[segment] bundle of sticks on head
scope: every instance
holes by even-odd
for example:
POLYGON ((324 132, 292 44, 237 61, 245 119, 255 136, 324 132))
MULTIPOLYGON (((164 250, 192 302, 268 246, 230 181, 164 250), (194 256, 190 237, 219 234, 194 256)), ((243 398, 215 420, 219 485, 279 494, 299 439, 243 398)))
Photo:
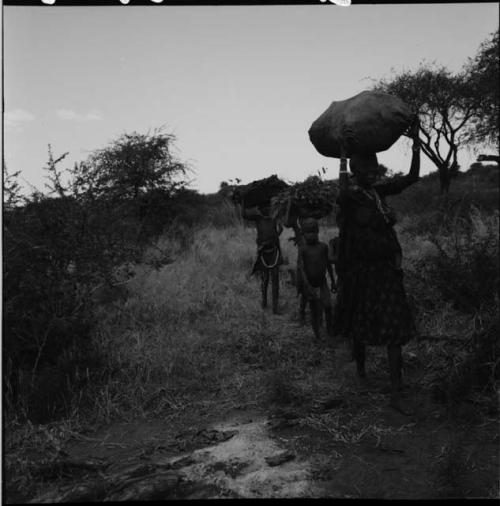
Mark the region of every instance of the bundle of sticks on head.
POLYGON ((282 191, 271 200, 272 215, 288 227, 292 226, 298 218, 312 218, 319 219, 327 216, 333 211, 338 193, 338 185, 332 181, 324 180, 317 176, 310 176, 303 181, 295 184, 282 191))
POLYGON ((247 208, 269 206, 273 197, 288 188, 288 184, 274 175, 270 176, 270 177, 254 181, 239 189, 236 193, 235 197, 247 208))

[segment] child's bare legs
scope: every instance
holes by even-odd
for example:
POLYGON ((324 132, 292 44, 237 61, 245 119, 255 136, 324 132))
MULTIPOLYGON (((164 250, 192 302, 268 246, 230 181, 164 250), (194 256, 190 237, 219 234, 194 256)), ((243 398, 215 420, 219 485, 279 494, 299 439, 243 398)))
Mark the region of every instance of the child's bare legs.
POLYGON ((296 270, 297 292, 299 296, 299 322, 301 326, 305 324, 305 317, 307 301, 302 275, 301 271, 297 265, 296 270))
POLYGON ((261 269, 261 294, 262 298, 261 300, 262 308, 266 308, 267 306, 267 293, 269 281, 269 272, 267 269, 263 269, 262 271, 261 269))
POLYGON ((323 323, 323 304, 321 299, 316 299, 317 316, 319 327, 322 327, 323 323))
POLYGON ((299 299, 299 316, 301 325, 305 325, 305 316, 307 300, 304 294, 300 294, 299 299))
POLYGON ((310 297, 309 300, 310 314, 311 322, 315 338, 320 340, 320 336, 321 316, 322 308, 321 301, 314 297, 310 297))
POLYGON ((326 326, 327 333, 332 339, 334 336, 333 313, 333 307, 331 298, 328 290, 328 286, 326 284, 322 287, 321 294, 322 304, 324 311, 326 326))

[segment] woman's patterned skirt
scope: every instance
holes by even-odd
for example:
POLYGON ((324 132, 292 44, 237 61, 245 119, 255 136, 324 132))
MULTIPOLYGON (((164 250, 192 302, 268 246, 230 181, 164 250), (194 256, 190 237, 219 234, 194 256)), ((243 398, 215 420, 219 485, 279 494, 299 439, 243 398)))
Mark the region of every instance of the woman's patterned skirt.
POLYGON ((408 304, 403 281, 403 271, 387 261, 359 263, 346 272, 340 273, 339 282, 339 291, 336 304, 334 328, 336 334, 355 340, 360 343, 370 345, 403 345, 413 337, 415 332, 415 324, 408 304))

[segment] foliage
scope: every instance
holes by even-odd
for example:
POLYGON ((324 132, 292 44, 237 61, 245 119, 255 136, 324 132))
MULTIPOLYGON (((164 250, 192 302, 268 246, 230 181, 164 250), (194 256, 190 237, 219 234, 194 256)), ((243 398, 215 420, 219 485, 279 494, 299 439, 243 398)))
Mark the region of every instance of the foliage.
POLYGON ((498 217, 484 217, 476 208, 472 208, 468 217, 465 219, 455 215, 449 224, 449 231, 443 238, 443 233, 430 235, 430 239, 437 247, 439 254, 431 265, 422 267, 428 269, 428 275, 445 300, 452 302, 461 312, 478 312, 483 305, 493 303, 497 294, 499 279, 498 254, 499 241, 498 236, 498 217))
POLYGON ((92 341, 97 303, 103 300, 98 294, 107 287, 111 288, 127 279, 127 270, 120 267, 140 260, 144 248, 163 232, 165 225, 179 216, 183 223, 192 224, 200 217, 195 210, 201 196, 184 188, 185 181, 179 178, 186 174, 187 167, 170 154, 173 137, 156 130, 153 135, 125 134, 107 148, 93 153, 87 162, 75 166, 66 185, 59 166, 68 153, 55 157, 49 144, 48 153, 46 195, 36 190, 21 207, 16 174, 10 175, 4 170, 6 182, 4 208, 4 350, 7 366, 4 370, 5 396, 10 414, 17 412, 35 420, 43 420, 65 413, 83 378, 87 383, 99 366, 102 357, 97 356, 92 341))
POLYGON ((450 373, 442 377, 438 392, 456 409, 457 404, 463 401, 465 395, 469 395, 475 389, 483 393, 491 393, 496 391, 497 382, 500 378, 499 360, 500 346, 498 313, 487 316, 484 311, 478 314, 478 328, 466 342, 460 353, 456 353, 453 367, 450 373))
POLYGON ((65 159, 69 152, 64 153, 55 159, 54 159, 51 146, 49 143, 48 148, 48 160, 47 164, 44 168, 47 172, 47 178, 50 182, 45 184, 45 186, 49 191, 49 196, 54 194, 60 197, 65 197, 67 190, 64 186, 62 182, 62 173, 57 169, 57 165, 65 159))
POLYGON ((141 134, 134 132, 130 134, 126 133, 110 143, 108 147, 94 151, 85 162, 76 165, 73 171, 73 192, 80 194, 86 194, 92 198, 121 199, 136 199, 141 195, 154 190, 161 190, 168 195, 184 185, 182 177, 187 174, 189 167, 177 159, 173 152, 175 136, 162 132, 162 128, 153 130, 153 133, 141 134))
POLYGON ((433 233, 439 233, 445 226, 449 231, 453 219, 467 219, 472 209, 476 208, 486 215, 490 215, 498 210, 499 187, 499 171, 497 165, 485 165, 473 163, 468 171, 458 173, 454 183, 454 192, 443 199, 433 191, 437 183, 438 175, 434 172, 420 177, 419 181, 408 188, 402 193, 388 198, 390 204, 395 210, 399 219, 399 227, 403 227, 408 232, 417 235, 425 235, 433 233))
POLYGON ((88 213, 74 198, 59 198, 43 198, 14 209, 4 210, 3 349, 7 366, 4 370, 4 383, 9 397, 7 407, 24 411, 26 415, 36 420, 53 416, 55 412, 61 414, 73 393, 71 386, 78 375, 85 376, 85 369, 99 367, 89 340, 93 321, 91 291, 106 278, 111 278, 111 263, 105 249, 108 244, 96 229, 90 230, 86 224, 88 213))
POLYGON ((290 216, 310 217, 314 217, 318 219, 326 216, 332 212, 337 195, 337 184, 332 181, 324 180, 320 177, 316 176, 310 176, 303 181, 296 183, 278 194, 272 201, 273 212, 275 216, 280 216, 287 224, 290 223, 290 216))
POLYGON ((3 203, 4 209, 10 210, 18 205, 22 201, 22 197, 20 192, 21 188, 18 181, 18 177, 21 171, 18 171, 13 173, 9 173, 6 165, 4 160, 3 163, 3 203))
POLYGON ((423 63, 414 71, 405 70, 377 83, 374 88, 398 96, 411 106, 418 113, 421 120, 421 136, 422 150, 438 169, 441 193, 447 193, 451 182, 459 170, 457 159, 459 148, 478 144, 494 145, 498 150, 499 80, 498 30, 483 42, 474 58, 469 58, 461 71, 454 74, 441 65, 423 63))
POLYGON ((399 97, 419 113, 420 121, 420 135, 422 150, 438 169, 442 194, 448 191, 451 179, 458 171, 457 157, 459 148, 467 143, 466 128, 472 118, 476 102, 471 89, 471 83, 465 77, 465 73, 453 74, 444 67, 435 65, 421 64, 416 71, 403 71, 389 79, 383 79, 374 88, 399 97))
POLYGON ((472 123, 468 129, 470 143, 481 143, 494 146, 498 150, 500 85, 499 60, 499 29, 491 34, 489 39, 483 42, 474 58, 469 58, 465 68, 471 90, 477 99, 472 123))
POLYGON ((432 392, 435 399, 445 404, 454 423, 472 418, 462 404, 468 399, 480 397, 478 402, 484 403, 487 409, 500 377, 498 362, 500 343, 498 331, 498 288, 499 276, 498 253, 499 242, 498 231, 498 212, 492 214, 484 212, 473 206, 454 207, 442 211, 437 228, 420 231, 423 235, 416 236, 414 231, 406 226, 402 235, 404 248, 410 297, 414 303, 420 334, 425 344, 423 349, 422 364, 426 364, 422 384, 432 392))

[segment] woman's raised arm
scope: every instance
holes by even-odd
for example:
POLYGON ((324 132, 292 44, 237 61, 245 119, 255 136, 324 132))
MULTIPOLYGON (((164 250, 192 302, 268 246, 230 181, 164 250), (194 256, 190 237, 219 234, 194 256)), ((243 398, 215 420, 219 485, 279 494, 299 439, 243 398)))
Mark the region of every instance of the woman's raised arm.
POLYGON ((391 181, 380 183, 374 185, 378 193, 382 196, 400 193, 409 186, 417 182, 420 176, 420 142, 419 135, 420 123, 417 116, 417 118, 411 128, 411 137, 413 138, 412 155, 411 163, 409 173, 405 176, 398 177, 391 181))
POLYGON ((340 201, 346 197, 349 185, 349 175, 347 169, 347 156, 343 152, 340 159, 339 182, 339 191, 338 200, 340 201))

